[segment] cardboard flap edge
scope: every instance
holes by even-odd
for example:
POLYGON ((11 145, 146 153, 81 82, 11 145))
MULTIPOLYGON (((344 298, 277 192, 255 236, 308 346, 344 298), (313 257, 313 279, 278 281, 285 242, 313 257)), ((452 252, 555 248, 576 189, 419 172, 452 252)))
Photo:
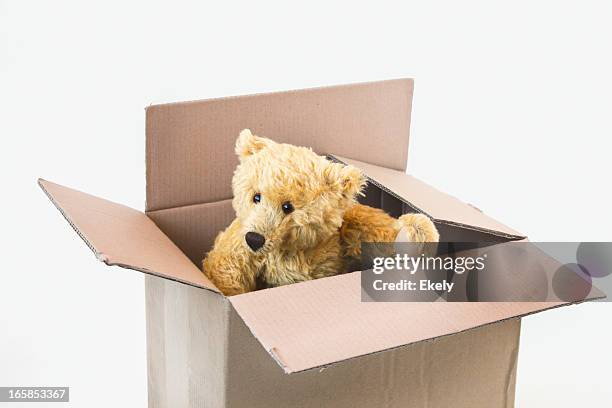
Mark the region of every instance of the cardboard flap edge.
POLYGON ((37 182, 41 189, 67 222, 94 254, 97 260, 109 266, 117 266, 219 293, 218 289, 198 269, 146 215, 140 211, 39 178, 37 182))
POLYGON ((277 142, 309 147, 319 153, 330 151, 404 171, 407 161, 414 81, 409 78, 388 80, 266 93, 154 105, 146 108, 146 210, 151 211, 222 200, 231 197, 231 177, 238 160, 235 154, 235 142, 241 130, 248 128, 255 134, 269 138, 277 142))
POLYGON ((321 369, 356 358, 457 334, 481 327, 538 313, 546 310, 601 298, 596 294, 577 302, 507 302, 489 303, 441 302, 425 303, 381 303, 361 302, 360 283, 360 272, 347 274, 229 297, 229 302, 248 328, 251 333, 287 375, 314 369, 321 369))
POLYGON ((488 216, 472 205, 464 202, 432 187, 414 177, 396 170, 383 167, 328 153, 327 157, 334 161, 357 167, 362 170, 369 181, 389 194, 397 198, 416 211, 424 214, 431 218, 434 222, 473 230, 502 237, 511 240, 525 239, 526 236, 510 228, 488 216))

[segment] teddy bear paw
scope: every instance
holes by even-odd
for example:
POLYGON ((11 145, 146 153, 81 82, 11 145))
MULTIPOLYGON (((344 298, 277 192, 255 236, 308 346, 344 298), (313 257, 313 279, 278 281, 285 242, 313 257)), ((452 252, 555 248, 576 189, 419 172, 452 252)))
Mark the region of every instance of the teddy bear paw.
POLYGON ((439 234, 434 224, 430 218, 423 214, 404 214, 398 220, 400 225, 400 229, 407 235, 407 241, 412 242, 439 242, 439 234))

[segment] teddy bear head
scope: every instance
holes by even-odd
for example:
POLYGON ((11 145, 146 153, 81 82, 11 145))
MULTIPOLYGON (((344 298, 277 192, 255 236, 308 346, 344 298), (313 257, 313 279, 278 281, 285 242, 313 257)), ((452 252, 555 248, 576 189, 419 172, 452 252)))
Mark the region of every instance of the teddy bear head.
POLYGON ((234 197, 233 206, 242 227, 245 238, 244 242, 253 252, 264 253, 275 250, 303 250, 316 247, 320 243, 337 233, 342 224, 345 211, 356 203, 356 199, 365 184, 365 179, 361 171, 354 167, 331 162, 324 157, 316 154, 309 148, 278 143, 266 138, 253 135, 250 130, 244 129, 237 140, 235 151, 239 158, 239 164, 234 173, 232 184, 234 197))

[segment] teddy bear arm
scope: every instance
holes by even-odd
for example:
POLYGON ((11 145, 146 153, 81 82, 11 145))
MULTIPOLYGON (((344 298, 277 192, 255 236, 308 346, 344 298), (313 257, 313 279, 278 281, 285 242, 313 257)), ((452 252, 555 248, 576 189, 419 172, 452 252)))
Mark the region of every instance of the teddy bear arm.
POLYGON ((399 230, 398 221, 383 211, 375 208, 358 204, 349 209, 345 214, 340 232, 345 254, 348 258, 358 258, 361 254, 361 242, 393 242, 395 239, 399 230))
POLYGON ((396 219, 379 209, 359 204, 353 207, 346 212, 341 230, 341 236, 347 257, 358 258, 361 254, 361 242, 394 242, 400 229, 404 229, 409 242, 439 242, 439 234, 432 220, 424 214, 405 214, 396 219))
POLYGON ((228 228, 217 236, 213 248, 207 255, 203 262, 203 270, 206 275, 224 295, 228 296, 245 293, 256 289, 256 270, 248 250, 243 243, 244 238, 238 220, 234 220, 228 228))

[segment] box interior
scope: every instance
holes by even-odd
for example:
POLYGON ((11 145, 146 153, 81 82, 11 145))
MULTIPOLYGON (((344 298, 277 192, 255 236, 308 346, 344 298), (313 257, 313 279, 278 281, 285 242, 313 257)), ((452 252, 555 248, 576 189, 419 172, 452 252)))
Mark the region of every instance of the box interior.
MULTIPOLYGON (((205 254, 211 249, 216 235, 226 227, 233 219, 235 215, 230 200, 223 200, 218 202, 173 208, 169 210, 151 211, 146 213, 170 239, 181 249, 194 264, 200 267, 205 254)), ((360 203, 381 209, 396 218, 403 214, 421 212, 414 205, 385 188, 370 180, 364 191, 364 196, 359 198, 360 203)), ((442 242, 485 242, 489 243, 506 242, 516 238, 503 234, 475 229, 471 226, 457 225, 442 221, 435 221, 442 242)))
MULTIPOLYGON (((359 203, 381 209, 392 216, 397 218, 404 214, 413 213, 422 213, 409 202, 397 196, 388 190, 369 180, 364 192, 364 196, 359 198, 359 203)), ((440 234, 440 242, 479 242, 488 243, 507 242, 518 238, 487 231, 477 230, 464 225, 455 225, 436 219, 435 224, 440 234)))

